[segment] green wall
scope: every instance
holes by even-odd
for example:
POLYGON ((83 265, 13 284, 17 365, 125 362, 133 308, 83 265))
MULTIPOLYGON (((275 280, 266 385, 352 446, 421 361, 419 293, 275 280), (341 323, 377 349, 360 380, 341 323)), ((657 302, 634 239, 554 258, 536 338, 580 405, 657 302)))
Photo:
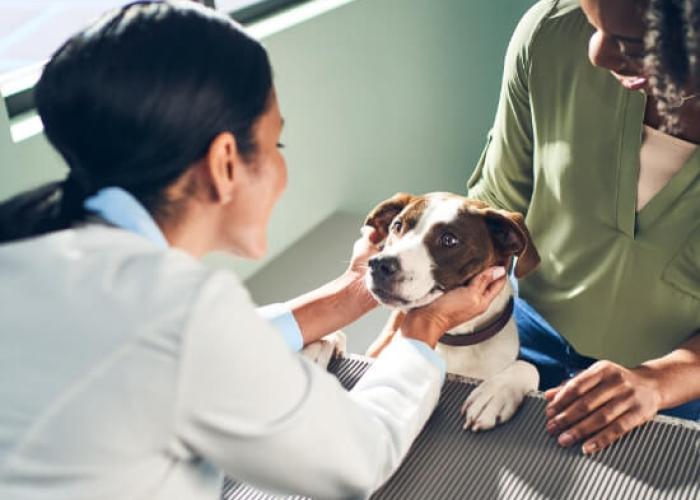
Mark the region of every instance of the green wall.
MULTIPOLYGON (((279 99, 287 124, 283 140, 290 173, 289 189, 271 219, 269 259, 275 256, 331 214, 341 209, 362 214, 382 199, 398 191, 464 190, 464 183, 480 153, 495 111, 505 48, 519 17, 532 2, 528 0, 354 0, 343 6, 269 36, 263 40, 272 57, 279 99)), ((63 176, 65 168, 40 135, 14 145, 10 140, 6 113, 0 109, 0 199, 39 182, 63 176)), ((265 262, 234 262, 233 267, 246 279, 265 262)), ((231 265, 231 259, 215 256, 209 260, 217 265, 231 265)))

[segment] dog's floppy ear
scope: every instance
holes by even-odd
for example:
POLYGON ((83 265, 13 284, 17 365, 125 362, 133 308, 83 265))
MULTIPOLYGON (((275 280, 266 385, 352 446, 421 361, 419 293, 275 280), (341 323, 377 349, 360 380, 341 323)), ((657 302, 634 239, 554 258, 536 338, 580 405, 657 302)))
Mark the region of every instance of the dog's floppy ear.
POLYGON ((407 193, 397 193, 390 198, 382 202, 371 211, 365 220, 365 224, 374 227, 380 235, 380 241, 382 241, 387 237, 390 223, 403 209, 407 205, 411 202, 414 196, 407 193))
POLYGON ((524 277, 535 269, 540 264, 540 258, 524 221, 523 214, 488 208, 483 213, 496 249, 506 257, 514 255, 518 256, 515 274, 517 278, 524 277))

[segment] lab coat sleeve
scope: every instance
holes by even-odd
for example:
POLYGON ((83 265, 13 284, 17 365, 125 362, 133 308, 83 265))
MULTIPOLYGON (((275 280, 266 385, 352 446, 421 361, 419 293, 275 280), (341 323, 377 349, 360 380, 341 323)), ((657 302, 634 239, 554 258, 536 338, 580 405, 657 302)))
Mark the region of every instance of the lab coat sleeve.
POLYGON ((194 308, 183 340, 175 430, 183 444, 219 467, 230 477, 270 492, 307 495, 316 498, 364 498, 381 485, 396 469, 436 405, 442 381, 442 371, 407 339, 398 338, 383 352, 351 392, 346 392, 335 378, 290 350, 271 325, 257 313, 246 292, 231 275, 217 274, 205 285, 194 308))
POLYGON ((496 207, 527 214, 533 188, 533 124, 528 83, 534 38, 542 21, 555 3, 551 0, 542 0, 533 6, 520 21, 512 37, 505 57, 503 78, 495 121, 488 135, 486 145, 478 162, 467 184, 469 198, 482 200, 496 207))

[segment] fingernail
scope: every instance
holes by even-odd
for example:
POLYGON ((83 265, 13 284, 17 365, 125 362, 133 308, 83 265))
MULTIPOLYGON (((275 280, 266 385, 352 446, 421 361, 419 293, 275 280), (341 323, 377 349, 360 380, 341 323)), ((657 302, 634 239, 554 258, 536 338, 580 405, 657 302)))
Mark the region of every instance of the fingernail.
POLYGON ((506 275, 506 271, 504 267, 494 267, 492 273, 492 278, 495 280, 500 278, 506 275))
POLYGON ((557 426, 557 424, 553 421, 549 421, 546 425, 546 431, 551 434, 552 433, 556 430, 557 426))
POLYGON ((582 452, 585 454, 591 454, 598 450, 597 449, 597 444, 594 442, 587 442, 589 443, 585 443, 582 447, 582 452))
POLYGON ((562 446, 566 447, 571 445, 572 444, 573 444, 574 440, 573 436, 570 433, 566 432, 562 434, 561 434, 558 439, 558 443, 562 446))
POLYGON ((554 408, 552 407, 547 407, 545 413, 548 418, 550 418, 554 416, 555 414, 556 413, 554 408))

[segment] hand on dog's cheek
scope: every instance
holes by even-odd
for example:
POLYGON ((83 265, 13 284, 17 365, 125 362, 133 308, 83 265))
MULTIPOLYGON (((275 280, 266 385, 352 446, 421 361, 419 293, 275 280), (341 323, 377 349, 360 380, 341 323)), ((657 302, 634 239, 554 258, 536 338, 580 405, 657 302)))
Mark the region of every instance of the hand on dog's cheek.
POLYGON ((429 304, 412 310, 407 313, 404 324, 413 324, 415 319, 420 326, 416 329, 433 332, 424 339, 427 343, 434 348, 440 337, 447 331, 483 313, 506 284, 505 268, 499 267, 493 267, 480 272, 467 286, 460 286, 445 293, 429 304))
POLYGON ((368 226, 363 226, 361 230, 361 237, 354 242, 350 265, 348 271, 353 272, 363 278, 368 268, 368 262, 371 257, 379 252, 379 243, 381 243, 381 234, 375 228, 368 226))
POLYGON ((651 373, 643 367, 632 370, 608 361, 599 361, 561 386, 546 391, 544 395, 548 402, 545 410, 547 418, 546 430, 551 434, 556 436, 559 444, 566 447, 582 441, 582 451, 588 455, 602 449, 640 425, 652 419, 659 409, 660 399, 656 381, 651 373))
POLYGON ((378 306, 378 303, 366 287, 364 279, 368 268, 368 262, 371 257, 380 251, 378 244, 382 241, 381 234, 376 229, 370 226, 363 226, 361 230, 361 237, 354 242, 350 264, 345 274, 346 279, 349 279, 352 283, 351 288, 353 296, 357 298, 361 302, 367 304, 371 308, 378 306))

